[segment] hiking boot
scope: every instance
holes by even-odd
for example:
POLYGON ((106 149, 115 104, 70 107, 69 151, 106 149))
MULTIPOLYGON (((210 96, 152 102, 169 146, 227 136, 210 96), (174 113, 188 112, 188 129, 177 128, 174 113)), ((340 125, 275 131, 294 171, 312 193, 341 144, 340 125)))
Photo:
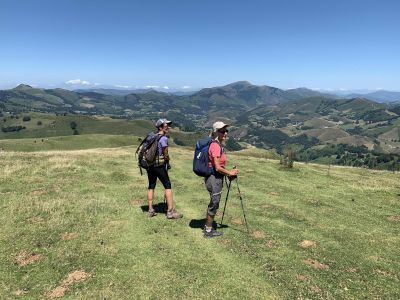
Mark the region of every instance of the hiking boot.
POLYGON ((223 232, 220 232, 216 230, 213 227, 210 232, 207 232, 204 228, 204 238, 209 238, 221 236, 223 235, 223 232))
POLYGON ((148 213, 148 217, 151 217, 149 218, 156 216, 157 214, 154 209, 153 210, 149 210, 148 213))
POLYGON ((178 219, 183 217, 183 215, 181 213, 177 212, 175 208, 172 209, 167 211, 167 216, 166 214, 167 219, 178 219))

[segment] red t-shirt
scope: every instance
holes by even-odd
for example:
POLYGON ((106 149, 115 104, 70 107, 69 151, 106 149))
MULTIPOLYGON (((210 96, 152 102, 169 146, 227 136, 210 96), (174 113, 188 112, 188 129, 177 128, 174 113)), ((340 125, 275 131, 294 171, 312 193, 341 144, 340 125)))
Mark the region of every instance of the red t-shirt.
POLYGON ((215 157, 219 157, 220 159, 220 166, 225 167, 226 161, 226 159, 224 151, 223 150, 221 155, 221 145, 217 142, 212 142, 209 147, 208 156, 209 154, 209 166, 215 167, 214 160, 215 157))

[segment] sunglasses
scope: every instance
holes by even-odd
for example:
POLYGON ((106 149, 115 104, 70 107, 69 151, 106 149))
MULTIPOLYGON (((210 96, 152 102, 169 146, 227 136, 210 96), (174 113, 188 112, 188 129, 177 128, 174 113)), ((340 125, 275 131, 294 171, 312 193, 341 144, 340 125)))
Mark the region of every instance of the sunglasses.
POLYGON ((220 133, 225 134, 223 133, 227 133, 230 131, 227 129, 223 129, 225 130, 219 130, 220 133))

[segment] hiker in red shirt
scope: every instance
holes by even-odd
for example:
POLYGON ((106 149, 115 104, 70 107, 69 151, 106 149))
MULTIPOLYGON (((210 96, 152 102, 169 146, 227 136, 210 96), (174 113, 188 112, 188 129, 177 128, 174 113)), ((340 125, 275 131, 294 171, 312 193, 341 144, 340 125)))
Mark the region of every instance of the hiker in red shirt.
POLYGON ((227 139, 228 130, 227 128, 229 125, 219 121, 213 124, 212 138, 213 140, 210 145, 208 153, 209 157, 209 163, 214 169, 214 174, 211 175, 205 178, 206 187, 210 195, 210 202, 207 209, 207 219, 204 230, 204 237, 209 238, 222 235, 223 233, 215 230, 212 226, 219 204, 221 196, 224 176, 228 176, 230 179, 234 179, 238 173, 238 169, 229 170, 225 168, 226 164, 226 158, 222 144, 223 141, 227 139))

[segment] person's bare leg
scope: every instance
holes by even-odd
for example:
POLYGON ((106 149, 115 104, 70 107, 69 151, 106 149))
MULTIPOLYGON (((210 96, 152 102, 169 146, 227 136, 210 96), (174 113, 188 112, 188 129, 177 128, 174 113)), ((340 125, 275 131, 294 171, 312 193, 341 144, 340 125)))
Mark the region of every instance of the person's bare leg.
POLYGON ((172 189, 165 189, 165 195, 168 209, 167 207, 168 211, 169 210, 173 209, 173 198, 172 189))
POLYGON ((208 228, 211 228, 213 224, 214 218, 214 216, 209 216, 211 215, 207 214, 207 218, 206 225, 208 228))
POLYGON ((154 193, 154 189, 148 189, 147 196, 149 211, 153 211, 154 210, 153 205, 153 199, 154 193))

